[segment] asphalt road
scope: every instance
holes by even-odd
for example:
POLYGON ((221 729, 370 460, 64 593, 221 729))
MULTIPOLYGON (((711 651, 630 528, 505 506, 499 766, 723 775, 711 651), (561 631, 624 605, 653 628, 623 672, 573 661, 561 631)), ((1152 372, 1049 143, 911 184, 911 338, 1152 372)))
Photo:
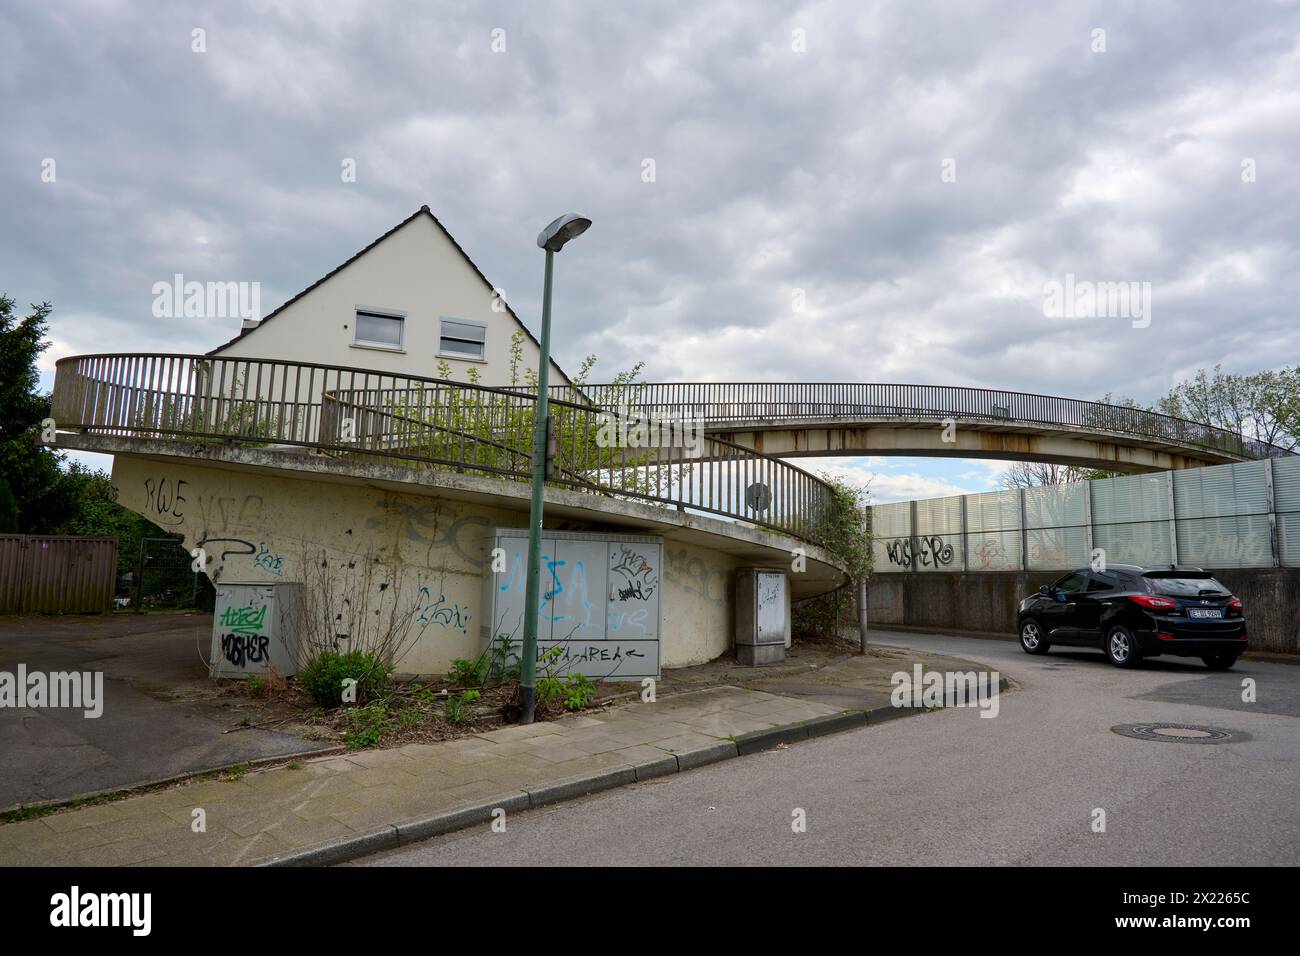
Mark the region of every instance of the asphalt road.
POLYGON ((907 865, 1297 865, 1300 853, 1300 666, 1242 660, 1228 673, 1210 673, 1199 661, 1151 660, 1133 672, 1112 668, 1097 651, 1054 651, 1045 658, 1028 657, 1013 643, 891 632, 878 642, 952 654, 988 663, 1019 684, 1003 697, 997 718, 980 718, 977 708, 944 710, 797 744, 508 818, 504 834, 477 827, 358 861, 355 865, 907 865), (1244 732, 1249 738, 1221 744, 1137 740, 1115 734, 1112 725, 1147 721, 1182 722, 1244 732), (1257 703, 1241 702, 1243 678, 1256 681, 1257 703), (794 809, 806 811, 807 832, 792 832, 794 809), (1093 832, 1097 809, 1105 810, 1105 832, 1093 832))
POLYGON ((0 707, 0 808, 78 796, 91 792, 129 786, 246 761, 321 748, 325 745, 263 728, 227 733, 238 724, 239 712, 212 696, 204 659, 211 633, 211 614, 83 615, 0 618, 0 671, 16 674, 20 663, 29 671, 103 673, 103 702, 100 717, 86 718, 84 710, 48 707, 39 709, 0 707))

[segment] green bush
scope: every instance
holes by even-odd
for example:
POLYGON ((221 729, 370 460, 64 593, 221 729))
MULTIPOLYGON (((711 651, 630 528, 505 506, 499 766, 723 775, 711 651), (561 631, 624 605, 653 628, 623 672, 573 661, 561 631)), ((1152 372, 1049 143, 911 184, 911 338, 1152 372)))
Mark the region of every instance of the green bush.
POLYGON ((569 676, 565 692, 564 708, 571 711, 585 709, 595 697, 597 691, 596 684, 580 673, 575 673, 569 676))
POLYGON ((367 706, 350 709, 346 712, 349 727, 344 734, 344 743, 348 748, 359 749, 377 745, 385 734, 389 733, 393 729, 386 705, 378 702, 367 706))
POLYGON ((356 679, 356 704, 363 704, 385 692, 391 686, 393 668, 383 663, 376 653, 359 650, 341 654, 333 651, 324 651, 310 661, 298 674, 298 681, 318 704, 328 707, 341 706, 345 679, 356 679))
POLYGON ((453 682, 460 686, 467 687, 474 687, 481 686, 487 678, 490 662, 489 653, 485 652, 472 660, 462 659, 453 659, 451 663, 452 668, 450 675, 453 682))
POLYGON ((465 706, 481 698, 480 692, 473 690, 467 690, 461 694, 459 698, 453 697, 447 698, 443 705, 443 715, 445 719, 454 724, 461 724, 468 723, 474 715, 465 706))

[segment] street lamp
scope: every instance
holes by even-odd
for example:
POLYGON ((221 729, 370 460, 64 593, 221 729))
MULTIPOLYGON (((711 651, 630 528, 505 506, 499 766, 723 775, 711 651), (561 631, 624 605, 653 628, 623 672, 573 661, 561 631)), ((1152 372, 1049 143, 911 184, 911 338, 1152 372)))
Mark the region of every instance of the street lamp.
POLYGON ((591 226, 591 220, 573 213, 559 217, 544 228, 537 238, 537 245, 545 251, 545 268, 540 352, 533 443, 528 563, 523 643, 520 666, 520 723, 528 724, 534 721, 536 701, 536 672, 540 579, 540 558, 548 427, 548 387, 550 356, 550 317, 553 257, 569 241, 585 232, 591 226))

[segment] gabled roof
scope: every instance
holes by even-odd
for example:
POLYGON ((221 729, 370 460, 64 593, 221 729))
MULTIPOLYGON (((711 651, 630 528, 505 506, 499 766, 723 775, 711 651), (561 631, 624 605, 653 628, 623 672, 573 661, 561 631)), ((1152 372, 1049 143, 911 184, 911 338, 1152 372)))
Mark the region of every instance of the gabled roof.
MULTIPOLYGON (((496 288, 492 284, 426 204, 348 259, 275 309, 259 322, 257 326, 242 331, 232 339, 209 351, 207 355, 215 355, 246 336, 254 333, 274 317, 375 248, 388 238, 422 215, 426 215, 450 242, 464 260, 479 277, 490 292, 496 288)), ((540 343, 509 305, 502 299, 506 311, 532 342, 540 348, 540 343)), ((551 363, 559 370, 559 366, 552 356, 551 363)), ((569 376, 560 369, 566 380, 569 376)))

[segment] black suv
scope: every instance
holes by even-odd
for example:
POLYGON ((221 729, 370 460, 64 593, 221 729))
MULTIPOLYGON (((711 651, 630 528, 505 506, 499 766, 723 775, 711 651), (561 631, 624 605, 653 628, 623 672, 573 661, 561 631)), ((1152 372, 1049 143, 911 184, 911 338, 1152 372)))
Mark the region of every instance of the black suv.
POLYGON ((1211 670, 1228 670, 1247 647, 1247 633, 1242 603, 1205 569, 1173 566, 1144 568, 1132 565, 1110 565, 1103 570, 1084 569, 1072 572, 1019 603, 1017 622, 1022 648, 1030 654, 1045 654, 1054 644, 1101 648, 1114 666, 1133 667, 1141 657, 1165 654, 1200 657, 1211 670))

